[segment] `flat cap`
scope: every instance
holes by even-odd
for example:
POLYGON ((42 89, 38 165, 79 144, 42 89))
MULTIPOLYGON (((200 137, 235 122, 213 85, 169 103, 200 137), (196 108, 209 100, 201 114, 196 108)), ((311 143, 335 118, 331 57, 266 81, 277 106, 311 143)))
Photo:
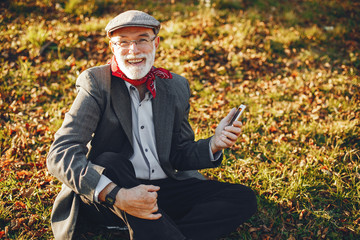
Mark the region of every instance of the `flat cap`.
POLYGON ((155 34, 158 34, 160 27, 160 22, 153 17, 146 13, 141 11, 135 10, 129 10, 118 15, 109 22, 105 28, 108 38, 110 33, 118 29, 125 27, 132 27, 130 26, 141 27, 151 28, 153 29, 155 34))

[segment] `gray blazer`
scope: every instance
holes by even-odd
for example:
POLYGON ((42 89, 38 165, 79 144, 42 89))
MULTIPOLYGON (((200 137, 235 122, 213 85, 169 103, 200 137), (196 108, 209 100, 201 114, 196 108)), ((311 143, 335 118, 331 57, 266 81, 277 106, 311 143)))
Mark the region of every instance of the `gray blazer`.
MULTIPOLYGON (((78 78, 76 84, 78 94, 65 118, 61 127, 56 133, 47 158, 47 166, 49 171, 63 183, 62 188, 55 201, 53 207, 51 220, 53 232, 56 239, 72 239, 77 219, 80 200, 79 195, 86 197, 89 201, 93 201, 94 192, 104 168, 91 162, 103 152, 117 152, 129 157, 133 154, 131 110, 129 93, 123 80, 111 76, 109 64, 85 70, 78 78)), ((194 134, 188 121, 190 89, 187 80, 179 75, 173 74, 173 79, 166 79, 156 78, 156 98, 152 100, 156 143, 159 160, 164 171, 169 177, 182 180, 193 177, 203 178, 196 170, 218 166, 223 158, 215 162, 210 162, 209 144, 210 138, 197 141, 194 141, 194 134)))

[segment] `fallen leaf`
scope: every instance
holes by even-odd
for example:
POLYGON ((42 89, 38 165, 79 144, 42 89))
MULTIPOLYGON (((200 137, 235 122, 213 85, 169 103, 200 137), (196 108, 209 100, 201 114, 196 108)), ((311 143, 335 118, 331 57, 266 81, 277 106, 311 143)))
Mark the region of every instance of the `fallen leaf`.
POLYGON ((252 227, 249 229, 249 233, 251 233, 255 232, 259 230, 259 228, 252 227))
POLYGON ((36 188, 32 187, 28 189, 25 189, 21 195, 21 196, 25 198, 29 198, 31 196, 35 190, 35 189, 36 188))
POLYGON ((22 203, 24 202, 16 201, 15 204, 16 207, 20 207, 25 209, 26 208, 26 204, 22 203))

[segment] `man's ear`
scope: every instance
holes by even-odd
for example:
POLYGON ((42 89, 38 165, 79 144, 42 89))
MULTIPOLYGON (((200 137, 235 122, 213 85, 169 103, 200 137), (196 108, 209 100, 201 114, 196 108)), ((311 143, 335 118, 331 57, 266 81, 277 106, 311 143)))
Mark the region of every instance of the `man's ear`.
POLYGON ((109 41, 109 46, 113 54, 114 54, 114 48, 111 41, 109 41))
POLYGON ((154 42, 155 40, 155 45, 156 49, 158 49, 160 42, 160 37, 158 36, 157 35, 155 39, 154 42))

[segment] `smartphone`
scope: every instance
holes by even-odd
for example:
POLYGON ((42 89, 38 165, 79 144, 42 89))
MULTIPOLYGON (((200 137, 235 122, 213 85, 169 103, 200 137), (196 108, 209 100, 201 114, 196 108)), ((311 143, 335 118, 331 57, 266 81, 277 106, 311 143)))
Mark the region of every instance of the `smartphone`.
POLYGON ((246 107, 246 105, 241 104, 238 108, 236 112, 231 120, 228 125, 228 126, 232 125, 234 121, 237 121, 245 109, 246 107))

